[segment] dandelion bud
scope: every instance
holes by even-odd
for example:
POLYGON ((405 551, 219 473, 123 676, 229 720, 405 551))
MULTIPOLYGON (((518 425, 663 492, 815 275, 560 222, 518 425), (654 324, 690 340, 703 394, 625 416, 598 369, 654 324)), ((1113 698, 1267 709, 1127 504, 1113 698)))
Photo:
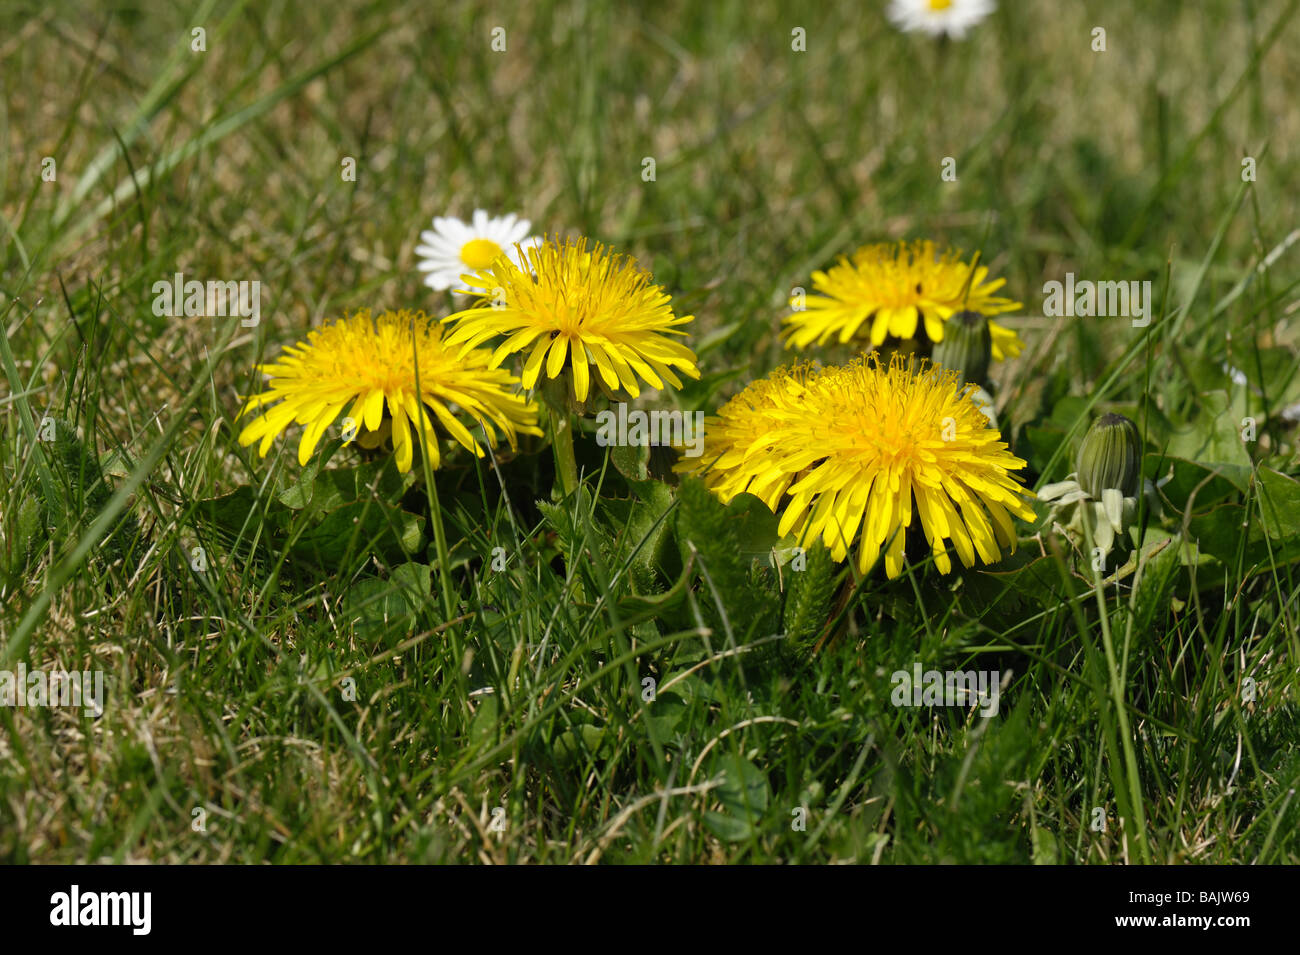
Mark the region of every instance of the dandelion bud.
POLYGON ((1141 442, 1136 425, 1127 417, 1116 414, 1107 414, 1095 421, 1083 441, 1077 458, 1077 473, 1080 486, 1091 498, 1100 499, 1104 490, 1113 489, 1121 491, 1124 497, 1134 497, 1139 487, 1141 442))
POLYGON ((953 315, 945 322, 943 339, 934 345, 932 362, 960 373, 965 381, 984 387, 987 383, 987 373, 991 358, 992 344, 988 320, 985 315, 974 311, 963 311, 953 315))

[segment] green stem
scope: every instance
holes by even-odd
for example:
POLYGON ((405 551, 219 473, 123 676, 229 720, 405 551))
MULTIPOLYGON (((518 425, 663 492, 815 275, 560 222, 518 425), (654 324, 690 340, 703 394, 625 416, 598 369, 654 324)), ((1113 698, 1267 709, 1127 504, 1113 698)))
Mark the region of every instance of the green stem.
MULTIPOLYGON (((1110 689, 1118 720, 1132 812, 1136 818, 1136 839, 1139 861, 1143 864, 1150 864, 1150 850, 1147 839, 1147 828, 1139 773, 1128 716, 1125 691, 1120 663, 1115 653, 1101 572, 1093 565, 1094 594, 1097 602, 1104 651, 1110 678, 1110 689)), ((1095 545, 1091 526, 1085 516, 1084 525, 1085 541, 1089 555, 1093 553, 1095 545)), ((1123 669, 1128 666, 1125 658, 1123 669)))
POLYGON ((427 481, 431 507, 431 516, 434 529, 435 544, 439 566, 439 573, 444 613, 446 622, 452 618, 455 605, 452 590, 449 555, 446 536, 436 482, 430 476, 427 481))
POLYGON ((556 478, 564 498, 569 497, 578 488, 578 474, 574 450, 572 421, 568 412, 558 410, 547 402, 551 435, 556 467, 556 478))
MULTIPOLYGON (((421 421, 415 420, 415 431, 420 449, 421 467, 424 476, 434 530, 445 623, 449 622, 457 605, 452 588, 450 563, 438 491, 430 462, 430 449, 426 446, 425 435, 421 421)), ((416 391, 421 394, 419 351, 416 345, 416 315, 412 313, 409 324, 411 339, 416 391)), ((420 407, 421 416, 425 414, 424 407, 420 407)))

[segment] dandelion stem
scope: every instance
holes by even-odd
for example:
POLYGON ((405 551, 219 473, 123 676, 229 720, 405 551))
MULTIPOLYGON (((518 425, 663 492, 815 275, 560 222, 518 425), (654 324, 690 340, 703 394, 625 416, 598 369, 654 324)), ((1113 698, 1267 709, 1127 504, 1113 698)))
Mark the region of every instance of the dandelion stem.
MULTIPOLYGON (((457 603, 453 596, 450 564, 439 496, 430 461, 429 448, 425 446, 426 433, 420 420, 416 420, 416 433, 420 446, 421 468, 424 475, 434 532, 439 569, 440 584, 445 622, 450 621, 457 603)), ((419 351, 416 345, 416 318, 412 313, 409 326, 411 336, 414 376, 417 395, 422 393, 420 381, 419 351)))
MULTIPOLYGON (((1137 850, 1141 864, 1150 864, 1150 849, 1147 838, 1147 825, 1142 797, 1141 784, 1128 716, 1123 672, 1127 667, 1127 658, 1120 664, 1116 656, 1110 626, 1109 613, 1106 602, 1104 582, 1100 568, 1093 562, 1092 569, 1094 594, 1098 607, 1103 646, 1109 678, 1111 695, 1119 725, 1119 736, 1123 752, 1125 772, 1129 789, 1130 809, 1135 818, 1137 850)), ((1084 520, 1085 540, 1089 553, 1096 553, 1091 523, 1084 520)))
POLYGON ((548 402, 547 406, 556 467, 556 478, 563 497, 567 497, 576 491, 578 484, 578 475, 574 450, 572 421, 568 411, 558 409, 548 402))
POLYGON ((433 525, 436 551, 439 567, 440 584, 445 620, 450 621, 453 616, 454 602, 451 585, 450 562, 446 536, 436 482, 430 477, 427 481, 431 507, 431 518, 433 525))

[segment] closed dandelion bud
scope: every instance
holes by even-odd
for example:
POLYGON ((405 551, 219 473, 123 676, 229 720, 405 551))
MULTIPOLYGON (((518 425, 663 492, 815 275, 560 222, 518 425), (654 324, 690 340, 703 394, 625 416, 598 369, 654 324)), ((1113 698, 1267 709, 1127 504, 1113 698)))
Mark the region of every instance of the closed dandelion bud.
POLYGON ((943 339, 934 345, 932 362, 960 373, 965 381, 982 386, 987 385, 987 374, 992 352, 992 341, 987 316, 975 311, 964 311, 952 315, 944 324, 943 339))
POLYGON ((1116 414, 1108 414, 1096 420, 1085 437, 1079 451, 1077 462, 1077 473, 1080 486, 1091 498, 1100 499, 1104 490, 1113 489, 1121 491, 1124 497, 1134 497, 1139 487, 1141 442, 1136 425, 1127 417, 1116 414))

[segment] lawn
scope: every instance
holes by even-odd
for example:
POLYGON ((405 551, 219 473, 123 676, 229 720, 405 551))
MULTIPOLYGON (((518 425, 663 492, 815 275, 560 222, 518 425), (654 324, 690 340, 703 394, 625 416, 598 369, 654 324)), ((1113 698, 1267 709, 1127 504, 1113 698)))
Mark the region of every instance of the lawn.
MULTIPOLYGON (((101 706, 0 706, 0 862, 455 863, 1300 863, 1300 214, 1300 0, 1157 0, 1080 4, 1008 0, 960 40, 899 31, 878 3, 675 2, 191 3, 17 0, 0 11, 5 96, 0 121, 0 704, 4 673, 101 672, 101 706), (417 248, 433 217, 522 215, 537 235, 582 237, 633 257, 670 296, 697 373, 624 397, 626 409, 713 415, 750 384, 797 360, 844 366, 861 343, 788 345, 815 273, 868 244, 928 240, 978 262, 1017 306, 996 317, 1024 346, 992 367, 985 392, 1028 492, 1066 481, 1095 419, 1117 413, 1136 423, 1136 507, 1099 561, 1095 526, 1029 495, 1003 559, 942 567, 914 525, 901 571, 782 528, 768 504, 682 472, 703 458, 604 441, 592 399, 576 410, 570 370, 537 381, 538 426, 476 458, 439 426, 440 459, 417 447, 408 471, 395 441, 367 450, 333 417, 303 465, 297 425, 261 449, 239 441, 268 365, 313 330, 363 310, 453 315, 468 299, 425 284, 417 248), (899 693, 897 674, 986 674, 985 695, 947 702, 899 693), (1066 288, 1121 282, 1134 293, 1122 314, 1080 314, 1066 288), (184 291, 194 281, 257 284, 255 312, 184 291)), ((813 450, 836 417, 795 403, 813 450)), ((519 378, 528 354, 501 365, 519 378)))

